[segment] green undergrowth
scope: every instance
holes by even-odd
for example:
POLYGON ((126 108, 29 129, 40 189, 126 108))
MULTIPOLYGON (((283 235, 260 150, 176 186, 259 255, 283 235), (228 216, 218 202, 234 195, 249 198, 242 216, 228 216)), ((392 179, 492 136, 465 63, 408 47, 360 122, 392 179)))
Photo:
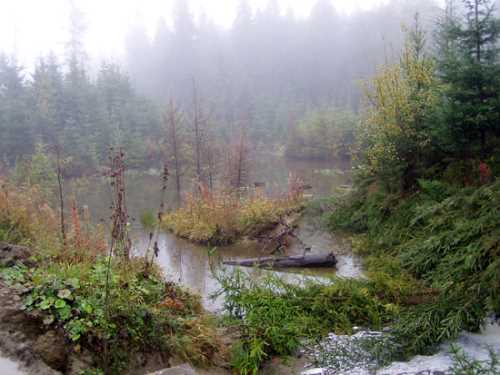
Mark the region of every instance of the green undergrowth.
POLYGON ((499 248, 500 238, 500 182, 478 188, 459 189, 436 182, 420 181, 420 192, 405 198, 372 194, 366 199, 360 193, 322 202, 308 210, 327 212, 323 219, 332 229, 354 232, 353 248, 363 256, 366 279, 354 280, 335 278, 325 282, 311 281, 298 285, 286 283, 275 276, 255 281, 239 271, 217 275, 225 295, 225 308, 231 321, 241 329, 242 337, 232 352, 232 365, 243 374, 256 374, 263 362, 275 355, 284 356, 295 354, 304 340, 317 340, 328 333, 351 334, 354 326, 378 330, 390 326, 395 349, 384 360, 404 359, 418 353, 431 353, 442 341, 455 339, 462 330, 478 331, 487 316, 492 312, 499 312, 500 272, 499 248))
POLYGON ((141 257, 124 258, 117 256, 110 257, 106 255, 109 251, 102 232, 87 225, 80 225, 77 213, 73 213, 71 225, 67 225, 66 238, 64 246, 60 238, 57 216, 33 188, 16 187, 5 181, 0 192, 0 239, 12 243, 28 245, 33 257, 29 267, 20 264, 0 269, 0 277, 12 285, 20 285, 26 292, 24 296, 24 309, 39 325, 42 332, 55 331, 65 338, 69 353, 79 354, 84 351, 91 354, 94 366, 108 374, 122 374, 151 357, 166 360, 172 357, 201 366, 209 366, 224 361, 224 351, 217 334, 216 321, 202 309, 199 297, 184 290, 176 284, 166 282, 160 270, 141 257))
POLYGON ((44 329, 60 331, 74 349, 85 348, 95 355, 96 366, 108 369, 108 373, 120 373, 128 368, 129 360, 139 353, 160 353, 167 357, 174 356, 198 365, 205 366, 210 365, 221 358, 220 346, 215 331, 215 323, 202 310, 199 298, 186 292, 176 285, 164 282, 162 276, 157 272, 145 274, 143 264, 137 260, 124 265, 113 260, 109 276, 109 287, 106 286, 108 258, 102 257, 92 264, 71 264, 59 263, 30 269, 20 266, 4 269, 1 274, 8 282, 22 284, 32 290, 24 300, 25 309, 29 314, 43 322, 44 329), (106 299, 106 289, 109 288, 109 294, 106 299))
POLYGON ((288 283, 275 276, 256 281, 237 270, 232 273, 223 273, 217 275, 225 296, 225 309, 231 321, 239 327, 242 334, 241 340, 233 347, 232 364, 242 374, 256 374, 264 361, 275 355, 282 356, 293 355, 305 340, 317 340, 331 332, 338 334, 352 334, 354 326, 376 329, 381 329, 395 319, 400 314, 400 306, 413 296, 415 290, 426 290, 416 281, 393 270, 394 264, 389 263, 382 270, 370 273, 371 279, 358 280, 333 278, 322 283, 310 281, 299 285, 288 283))
POLYGON ((400 272, 421 281, 432 293, 423 295, 402 308, 395 325, 395 333, 407 354, 425 353, 431 351, 441 342, 456 338, 462 330, 478 331, 487 315, 500 310, 500 181, 481 187, 456 188, 437 181, 420 181, 420 191, 409 197, 376 193, 359 192, 337 201, 335 211, 328 216, 329 226, 335 230, 347 230, 358 234, 353 241, 354 248, 370 262, 374 259, 380 259, 384 264, 388 258, 395 260, 399 266, 400 272))

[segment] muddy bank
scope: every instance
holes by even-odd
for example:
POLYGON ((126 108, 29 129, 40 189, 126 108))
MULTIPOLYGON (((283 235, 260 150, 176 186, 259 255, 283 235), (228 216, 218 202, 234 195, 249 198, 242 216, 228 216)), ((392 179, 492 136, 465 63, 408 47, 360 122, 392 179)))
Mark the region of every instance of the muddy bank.
MULTIPOLYGON (((27 284, 21 285, 15 277, 8 275, 16 275, 16 267, 27 266, 36 268, 36 264, 31 259, 31 251, 25 247, 0 243, 0 265, 2 269, 2 274, 0 278, 0 353, 5 359, 0 362, 0 374, 49 375, 63 374, 70 375, 81 375, 82 371, 95 367, 97 355, 94 351, 100 349, 88 346, 76 345, 68 339, 63 330, 56 325, 48 326, 44 324, 42 313, 37 310, 28 312, 24 305, 25 298, 32 290, 27 284)), ((144 374, 162 368, 169 367, 171 358, 166 359, 158 352, 139 352, 130 359, 130 365, 125 373, 132 374, 144 374)))
MULTIPOLYGON (((70 374, 78 374, 82 368, 80 359, 68 352, 68 348, 62 335, 54 330, 45 331, 42 321, 35 316, 26 313, 23 304, 23 298, 30 290, 20 285, 13 285, 0 278, 0 352, 7 357, 15 361, 19 366, 19 371, 14 373, 25 374, 54 375, 64 372, 70 374)), ((19 263, 28 266, 33 266, 34 262, 30 260, 31 252, 27 247, 15 246, 0 242, 0 266, 5 267, 12 267, 19 263)), ((12 363, 5 366, 12 367, 12 363)))

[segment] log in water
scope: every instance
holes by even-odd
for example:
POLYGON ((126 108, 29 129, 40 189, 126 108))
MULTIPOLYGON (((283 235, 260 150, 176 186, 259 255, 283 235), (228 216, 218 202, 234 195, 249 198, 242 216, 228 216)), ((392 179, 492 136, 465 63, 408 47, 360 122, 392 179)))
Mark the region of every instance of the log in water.
POLYGON ((266 257, 229 261, 224 261, 223 264, 247 267, 253 267, 253 266, 265 268, 281 268, 304 267, 318 268, 321 267, 334 267, 337 262, 335 255, 331 253, 324 255, 310 255, 298 256, 276 257, 266 257))

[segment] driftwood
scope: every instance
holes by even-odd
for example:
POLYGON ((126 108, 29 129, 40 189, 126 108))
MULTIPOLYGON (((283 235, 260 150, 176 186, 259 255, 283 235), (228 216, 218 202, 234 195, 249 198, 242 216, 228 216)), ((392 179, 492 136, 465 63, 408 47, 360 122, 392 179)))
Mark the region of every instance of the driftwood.
POLYGON ((334 253, 329 254, 317 255, 289 256, 283 257, 267 257, 228 261, 224 261, 223 264, 247 267, 251 267, 255 266, 265 268, 277 268, 300 267, 332 267, 336 265, 337 261, 334 253))
POLYGON ((293 215, 286 218, 280 217, 279 221, 273 229, 264 233, 257 237, 259 242, 263 244, 263 252, 269 254, 283 254, 289 246, 292 239, 296 239, 304 249, 304 253, 309 250, 295 234, 294 232, 297 227, 297 221, 300 216, 298 215, 293 215))

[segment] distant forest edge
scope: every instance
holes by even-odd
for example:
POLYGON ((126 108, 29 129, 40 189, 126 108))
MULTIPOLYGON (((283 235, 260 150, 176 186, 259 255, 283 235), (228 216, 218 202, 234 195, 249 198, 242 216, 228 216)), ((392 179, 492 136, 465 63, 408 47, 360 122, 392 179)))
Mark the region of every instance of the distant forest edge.
POLYGON ((98 70, 90 66, 83 42, 86 30, 85 15, 73 5, 69 18, 70 30, 64 61, 52 54, 39 58, 32 72, 20 66, 14 56, 0 55, 0 166, 9 167, 41 150, 62 152, 66 163, 65 174, 78 176, 94 172, 107 161, 109 146, 121 146, 127 150, 128 167, 141 169, 160 166, 160 160, 171 159, 172 130, 178 139, 177 161, 193 160, 196 143, 211 144, 210 150, 200 150, 213 158, 219 146, 240 141, 242 132, 253 149, 273 145, 280 146, 288 157, 322 159, 350 156, 349 143, 353 141, 357 114, 362 106, 362 82, 375 74, 377 65, 397 60, 404 41, 403 25, 411 26, 415 14, 419 13, 428 38, 432 38, 434 25, 443 12, 433 0, 405 1, 394 0, 371 10, 356 12, 348 16, 337 13, 329 0, 317 0, 308 18, 299 19, 290 12, 281 12, 275 0, 270 0, 266 8, 255 13, 246 1, 240 1, 233 26, 225 31, 203 16, 195 22, 187 1, 178 0, 173 11, 173 24, 171 28, 160 18, 154 38, 149 38, 144 24, 134 23, 125 39, 127 55, 124 66, 103 61, 98 70), (174 129, 169 125, 169 100, 176 115, 174 129))

